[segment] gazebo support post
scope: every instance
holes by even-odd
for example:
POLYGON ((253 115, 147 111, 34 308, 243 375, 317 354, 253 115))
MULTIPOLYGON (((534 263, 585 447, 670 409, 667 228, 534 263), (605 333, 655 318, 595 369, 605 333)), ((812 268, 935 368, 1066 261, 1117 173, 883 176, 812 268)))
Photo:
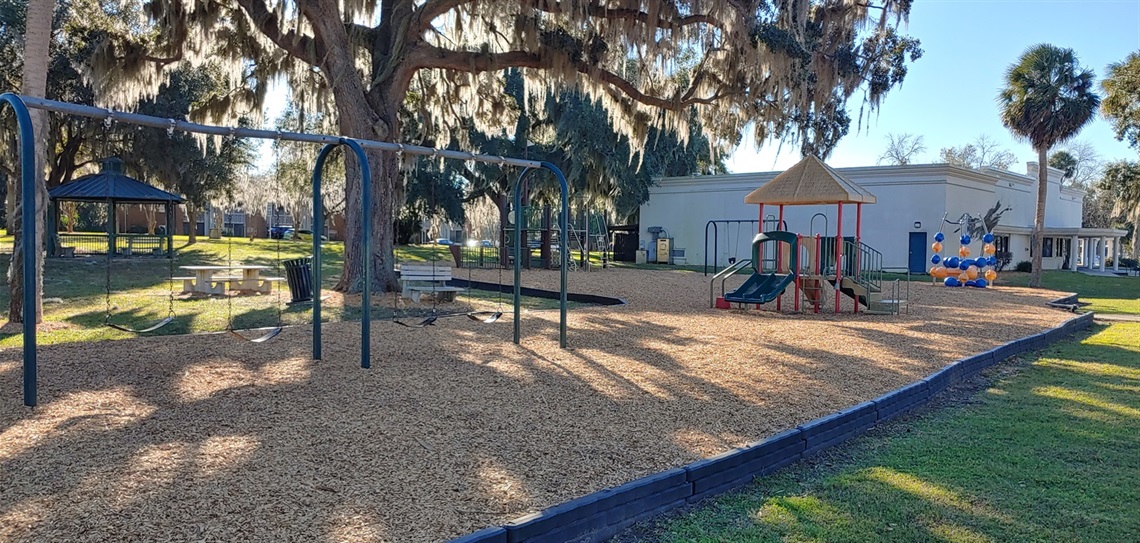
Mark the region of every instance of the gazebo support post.
POLYGON ((56 242, 58 238, 59 228, 59 220, 60 210, 58 200, 53 199, 51 203, 51 207, 49 212, 47 230, 48 234, 45 240, 48 257, 53 257, 59 255, 60 250, 56 242))
POLYGON ((168 201, 165 205, 166 231, 167 246, 166 255, 168 259, 174 258, 173 247, 173 201, 168 201))
POLYGON ((115 256, 116 240, 116 230, 117 232, 115 210, 116 206, 114 200, 110 200, 108 203, 107 231, 108 237, 108 255, 111 259, 115 256))

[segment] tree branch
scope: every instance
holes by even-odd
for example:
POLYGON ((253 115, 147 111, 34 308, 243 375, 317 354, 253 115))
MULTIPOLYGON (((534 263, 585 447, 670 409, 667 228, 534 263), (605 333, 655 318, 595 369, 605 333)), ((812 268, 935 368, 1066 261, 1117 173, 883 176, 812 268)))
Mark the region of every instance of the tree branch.
POLYGON ((284 50, 291 55, 311 65, 318 65, 323 54, 319 51, 316 41, 311 37, 300 35, 293 31, 283 32, 279 21, 275 13, 270 10, 263 0, 237 0, 237 2, 250 18, 259 31, 284 50))
MULTIPOLYGON (((407 70, 438 69, 474 73, 501 70, 514 67, 521 68, 548 69, 553 67, 557 51, 543 48, 536 52, 522 51, 512 51, 497 53, 451 51, 427 44, 422 44, 413 49, 407 60, 407 70)), ((575 62, 575 70, 593 79, 606 83, 631 99, 643 104, 671 111, 679 110, 694 104, 707 104, 731 95, 722 89, 712 96, 704 97, 692 97, 690 92, 688 98, 665 98, 644 93, 632 83, 615 73, 583 61, 575 62)))

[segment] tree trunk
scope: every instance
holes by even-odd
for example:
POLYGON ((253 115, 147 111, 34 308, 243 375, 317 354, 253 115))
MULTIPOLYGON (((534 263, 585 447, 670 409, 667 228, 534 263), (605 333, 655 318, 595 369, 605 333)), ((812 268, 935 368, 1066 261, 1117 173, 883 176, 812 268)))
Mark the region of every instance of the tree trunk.
MULTIPOLYGON (((35 132, 35 209, 27 210, 18 205, 10 215, 13 225, 19 227, 23 213, 31 212, 35 214, 34 255, 25 255, 22 246, 23 234, 18 227, 8 277, 10 293, 9 322, 23 322, 23 280, 23 258, 35 258, 35 293, 36 307, 32 308, 36 322, 42 322, 42 286, 44 255, 43 251, 44 241, 46 190, 44 184, 45 144, 48 128, 46 112, 34 109, 29 112, 35 132)), ((32 0, 27 6, 22 93, 34 97, 46 97, 46 91, 52 18, 55 2, 48 0, 32 0)), ((17 180, 14 191, 9 191, 9 199, 18 202, 22 196, 22 188, 17 180)))
POLYGON ((1035 218, 1031 241, 1032 253, 1032 269, 1029 281, 1029 286, 1035 288, 1041 288, 1043 244, 1046 210, 1046 203, 1048 192, 1048 174, 1047 149, 1043 147, 1038 150, 1038 185, 1035 218))
POLYGON ((198 210, 196 205, 187 202, 186 207, 186 214, 189 227, 188 238, 188 244, 194 244, 197 240, 197 235, 196 230, 198 210))
MULTIPOLYGON (((398 111, 405 98, 410 75, 406 73, 391 76, 367 88, 356 66, 345 26, 336 2, 329 0, 312 0, 301 4, 302 12, 312 25, 315 38, 325 49, 320 68, 333 93, 341 134, 350 138, 389 140, 399 136, 398 111)), ((371 259, 371 290, 382 291, 398 288, 394 267, 394 210, 401 204, 395 201, 399 194, 400 173, 395 155, 369 149, 365 154, 371 168, 371 205, 369 210, 362 210, 362 185, 360 177, 360 167, 354 154, 346 147, 346 171, 345 252, 344 265, 340 279, 334 288, 346 292, 356 292, 362 289, 364 257, 371 259), (363 255, 362 219, 370 221, 372 237, 372 255, 363 255)))

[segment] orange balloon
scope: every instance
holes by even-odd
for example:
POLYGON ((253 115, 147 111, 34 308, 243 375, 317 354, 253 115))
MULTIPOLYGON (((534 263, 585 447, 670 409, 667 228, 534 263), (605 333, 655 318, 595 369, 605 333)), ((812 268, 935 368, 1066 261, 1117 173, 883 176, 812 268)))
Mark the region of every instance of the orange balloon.
POLYGON ((975 266, 970 266, 966 271, 968 278, 972 280, 977 279, 978 275, 978 268, 975 266))
POLYGON ((943 266, 937 266, 932 269, 931 275, 936 278, 940 279, 944 279, 948 274, 947 269, 943 266))
POLYGON ((960 282, 964 283, 968 280, 970 279, 967 272, 963 272, 959 274, 958 278, 960 282))
POLYGON ((996 247, 992 244, 986 244, 984 247, 983 251, 985 255, 993 255, 996 251, 996 247))
POLYGON ((959 256, 963 258, 968 257, 971 253, 971 252, 968 246, 961 246, 959 249, 959 256))
POLYGON ((939 278, 939 272, 938 267, 931 267, 929 271, 929 275, 934 278, 939 278))
POLYGON ((997 274, 995 270, 989 269, 991 270, 986 270, 984 275, 987 280, 991 282, 995 280, 997 276, 997 274))
POLYGON ((941 253, 943 249, 943 246, 941 242, 934 242, 932 245, 932 249, 934 253, 941 253))

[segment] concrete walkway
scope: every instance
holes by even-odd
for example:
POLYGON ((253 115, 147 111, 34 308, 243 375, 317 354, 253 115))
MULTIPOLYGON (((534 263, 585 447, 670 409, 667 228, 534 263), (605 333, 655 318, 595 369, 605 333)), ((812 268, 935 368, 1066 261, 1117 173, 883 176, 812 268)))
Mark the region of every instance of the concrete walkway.
POLYGON ((1091 268, 1078 268, 1078 272, 1091 276, 1112 277, 1120 277, 1124 275, 1117 275, 1120 274, 1127 274, 1126 270, 1121 270, 1118 272, 1114 272, 1110 269, 1106 269, 1106 271, 1100 271, 1099 269, 1091 268))
POLYGON ((1094 320, 1100 321, 1119 322, 1136 322, 1140 323, 1140 315, 1130 314, 1116 314, 1094 313, 1094 320))

